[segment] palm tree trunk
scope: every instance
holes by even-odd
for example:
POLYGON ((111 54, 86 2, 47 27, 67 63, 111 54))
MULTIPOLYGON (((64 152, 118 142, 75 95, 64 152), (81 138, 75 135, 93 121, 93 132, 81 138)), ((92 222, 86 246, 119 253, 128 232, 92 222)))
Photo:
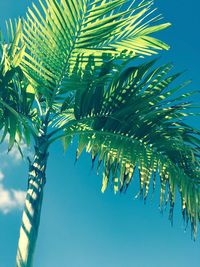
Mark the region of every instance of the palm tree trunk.
POLYGON ((22 222, 20 230, 20 235, 18 243, 17 255, 16 260, 16 267, 31 267, 33 263, 33 257, 36 244, 39 226, 42 203, 43 197, 43 193, 44 187, 46 180, 45 174, 48 155, 47 150, 44 145, 44 139, 40 138, 38 144, 35 148, 35 155, 33 161, 28 163, 30 164, 29 169, 28 186, 24 209, 22 217, 22 222))

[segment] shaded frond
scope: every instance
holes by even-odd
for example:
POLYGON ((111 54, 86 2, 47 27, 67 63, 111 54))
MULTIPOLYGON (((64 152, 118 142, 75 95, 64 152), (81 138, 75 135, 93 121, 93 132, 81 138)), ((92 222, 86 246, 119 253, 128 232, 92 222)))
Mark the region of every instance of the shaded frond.
POLYGON ((197 92, 181 92, 188 82, 172 88, 172 83, 180 74, 170 74, 172 67, 170 63, 157 68, 153 67, 155 60, 138 67, 134 66, 123 68, 118 67, 111 62, 106 72, 104 67, 95 80, 91 78, 96 76, 94 68, 87 72, 87 78, 83 76, 81 82, 86 85, 76 92, 74 103, 74 114, 69 115, 68 110, 63 111, 56 120, 55 127, 65 130, 63 135, 65 146, 70 143, 75 135, 79 136, 79 143, 77 153, 77 159, 85 147, 92 155, 92 160, 98 159, 98 165, 103 165, 103 179, 102 192, 106 189, 108 182, 112 183, 115 191, 125 191, 132 180, 135 169, 139 170, 140 186, 140 195, 146 199, 151 179, 160 177, 161 186, 160 191, 160 206, 162 207, 165 201, 170 201, 170 217, 172 221, 172 213, 176 197, 176 190, 180 193, 182 204, 182 211, 186 221, 190 220, 194 236, 196 236, 197 226, 200 219, 200 131, 188 125, 185 121, 185 117, 199 115, 194 110, 195 106, 191 102, 191 96, 197 92), (109 74, 113 75, 111 79, 109 74))
POLYGON ((32 107, 35 93, 33 88, 25 80, 21 69, 19 66, 25 51, 25 47, 21 40, 22 32, 22 27, 21 20, 19 20, 14 23, 10 20, 7 24, 7 37, 5 41, 2 36, 0 44, 0 120, 1 138, 1 142, 3 141, 8 133, 9 137, 9 149, 11 149, 17 139, 19 141, 23 135, 25 136, 27 143, 29 143, 31 130, 29 123, 29 119, 35 117, 32 111, 32 107))

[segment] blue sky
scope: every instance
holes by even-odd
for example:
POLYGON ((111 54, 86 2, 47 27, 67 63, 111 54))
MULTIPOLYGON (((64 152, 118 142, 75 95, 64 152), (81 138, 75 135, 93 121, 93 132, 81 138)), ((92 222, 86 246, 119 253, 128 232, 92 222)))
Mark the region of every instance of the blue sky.
MULTIPOLYGON (((35 267, 114 267, 179 267, 198 266, 200 261, 199 246, 199 239, 194 243, 190 238, 190 229, 184 232, 180 211, 180 206, 177 202, 173 229, 170 225, 167 212, 161 215, 158 208, 158 193, 152 203, 149 199, 145 206, 142 201, 133 199, 138 187, 137 180, 132 184, 126 195, 113 195, 112 190, 108 190, 104 195, 100 193, 101 177, 95 175, 95 172, 90 173, 91 164, 89 155, 83 154, 78 163, 74 167, 75 146, 71 146, 65 156, 60 143, 52 145, 47 172, 47 181, 37 248, 35 255, 35 267)), ((188 88, 199 89, 200 85, 199 65, 200 57, 199 49, 200 45, 200 35, 199 30, 200 20, 199 13, 200 3, 196 0, 169 1, 165 0, 161 1, 156 0, 155 4, 164 16, 166 20, 172 22, 173 26, 168 30, 158 35, 171 45, 171 50, 162 54, 161 62, 173 61, 177 71, 188 69, 184 79, 192 79, 194 83, 188 88)), ((6 155, 5 146, 0 147, 0 197, 3 192, 7 202, 2 204, 0 198, 0 267, 15 267, 15 257, 21 217, 20 209, 22 196, 27 184, 27 166, 25 162, 20 163, 16 150, 10 155, 6 155)), ((24 14, 27 6, 33 1, 17 0, 0 0, 0 25, 3 26, 4 20, 8 18, 24 14)), ((198 119, 194 118, 191 123, 199 127, 198 119)))

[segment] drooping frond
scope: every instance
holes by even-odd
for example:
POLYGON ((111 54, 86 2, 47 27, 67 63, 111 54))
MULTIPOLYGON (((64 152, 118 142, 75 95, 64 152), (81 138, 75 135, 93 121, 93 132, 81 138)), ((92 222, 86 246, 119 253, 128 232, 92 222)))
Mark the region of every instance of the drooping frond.
POLYGON ((21 69, 19 66, 25 51, 25 47, 21 40, 22 31, 22 27, 21 20, 19 20, 14 23, 10 20, 7 24, 7 37, 5 41, 2 35, 0 42, 0 119, 1 143, 5 138, 8 133, 9 137, 9 149, 11 149, 15 142, 20 140, 23 132, 28 144, 30 137, 30 130, 28 120, 28 118, 33 118, 33 112, 31 115, 31 110, 34 99, 34 89, 27 82, 23 81, 23 74, 21 69))
POLYGON ((101 65, 106 57, 113 58, 122 58, 154 54, 159 49, 169 49, 166 44, 155 38, 151 37, 151 34, 166 28, 170 25, 169 23, 159 24, 160 16, 153 16, 154 10, 152 8, 153 1, 138 1, 116 0, 108 1, 98 0, 40 0, 40 7, 33 4, 33 8, 28 10, 27 16, 24 21, 23 36, 27 48, 25 57, 22 64, 23 69, 27 76, 40 93, 50 98, 63 91, 63 86, 67 92, 71 89, 65 86, 65 78, 72 74, 74 70, 84 68, 88 62, 88 58, 92 55, 96 66, 101 65), (77 57, 79 60, 77 64, 77 57))
POLYGON ((172 67, 170 63, 157 68, 152 68, 154 61, 138 66, 133 66, 125 68, 117 66, 111 62, 104 65, 101 72, 95 73, 94 69, 90 68, 93 64, 88 62, 88 70, 81 80, 79 85, 84 84, 77 92, 71 103, 70 109, 63 110, 55 120, 55 127, 64 130, 63 138, 65 149, 75 135, 79 137, 79 141, 77 153, 77 159, 84 149, 91 153, 93 161, 98 157, 98 166, 103 166, 103 179, 102 192, 106 189, 109 182, 114 185, 114 192, 126 190, 132 180, 135 170, 139 170, 140 186, 140 195, 146 199, 151 179, 153 179, 154 188, 156 179, 160 178, 161 185, 160 192, 160 207, 166 202, 170 201, 170 217, 171 221, 176 197, 176 191, 179 191, 181 198, 183 215, 186 221, 190 220, 194 237, 196 237, 197 225, 200 219, 200 155, 199 151, 200 145, 200 131, 188 125, 184 119, 188 116, 198 115, 191 110, 195 108, 190 99, 196 92, 184 93, 180 90, 188 84, 186 83, 176 87, 170 85, 180 74, 170 75, 172 67), (92 78, 98 75, 97 79, 92 78))

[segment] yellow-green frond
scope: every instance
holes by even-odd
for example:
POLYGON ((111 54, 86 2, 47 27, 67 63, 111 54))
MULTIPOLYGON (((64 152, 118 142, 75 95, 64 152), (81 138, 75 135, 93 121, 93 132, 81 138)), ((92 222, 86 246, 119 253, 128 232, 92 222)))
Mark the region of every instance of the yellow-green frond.
POLYGON ((90 56, 94 57, 95 66, 100 66, 104 62, 105 56, 112 58, 123 58, 154 54, 158 49, 168 49, 168 46, 150 35, 155 32, 168 27, 170 23, 159 24, 160 16, 153 16, 152 1, 141 1, 113 0, 114 1, 64 0, 40 0, 40 6, 38 7, 33 3, 33 7, 28 9, 26 18, 23 22, 23 39, 26 45, 26 51, 22 66, 25 73, 34 86, 38 88, 46 96, 51 97, 54 90, 54 96, 63 85, 63 79, 71 75, 76 68, 80 69, 84 69, 90 56), (75 69, 78 57, 79 58, 78 65, 75 69))

